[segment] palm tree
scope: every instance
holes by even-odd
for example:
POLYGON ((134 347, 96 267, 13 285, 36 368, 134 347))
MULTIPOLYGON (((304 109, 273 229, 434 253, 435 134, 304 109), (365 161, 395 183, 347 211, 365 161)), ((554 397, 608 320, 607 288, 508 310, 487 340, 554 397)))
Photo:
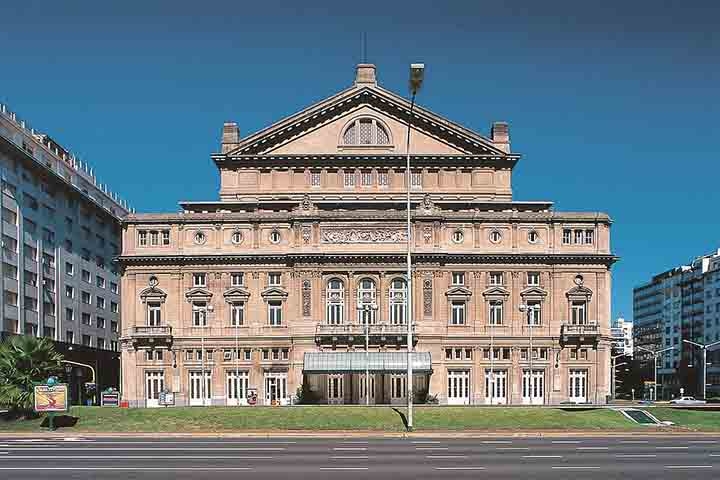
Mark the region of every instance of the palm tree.
POLYGON ((61 371, 62 355, 55 351, 53 343, 49 338, 38 338, 30 336, 13 336, 0 343, 0 406, 7 408, 16 413, 25 416, 29 415, 33 409, 33 397, 34 385, 61 371))

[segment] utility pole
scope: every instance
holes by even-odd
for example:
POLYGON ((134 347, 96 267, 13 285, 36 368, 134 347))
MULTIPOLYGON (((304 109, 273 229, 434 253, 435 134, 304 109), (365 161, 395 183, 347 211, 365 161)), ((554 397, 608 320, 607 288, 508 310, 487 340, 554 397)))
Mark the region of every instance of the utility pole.
POLYGON ((674 346, 669 347, 659 350, 654 351, 644 347, 640 346, 635 347, 639 349, 647 352, 651 354, 654 358, 654 380, 653 397, 653 401, 657 401, 657 363, 658 357, 663 353, 675 349, 674 346))

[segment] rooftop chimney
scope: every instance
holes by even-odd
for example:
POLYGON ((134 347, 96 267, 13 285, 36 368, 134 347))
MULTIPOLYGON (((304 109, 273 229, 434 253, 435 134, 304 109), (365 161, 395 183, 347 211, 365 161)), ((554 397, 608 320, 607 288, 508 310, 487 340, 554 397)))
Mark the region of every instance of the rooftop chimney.
POLYGON ((356 86, 371 85, 377 85, 376 74, 376 66, 373 64, 369 64, 361 63, 356 66, 356 73, 355 84, 356 86))
POLYGON ((493 122, 491 130, 491 134, 492 140, 496 147, 504 152, 509 153, 510 151, 509 127, 507 122, 493 122))
POLYGON ((240 138, 240 133, 238 125, 236 122, 225 122, 223 126, 221 145, 221 149, 222 153, 226 153, 234 149, 237 144, 239 144, 240 138))

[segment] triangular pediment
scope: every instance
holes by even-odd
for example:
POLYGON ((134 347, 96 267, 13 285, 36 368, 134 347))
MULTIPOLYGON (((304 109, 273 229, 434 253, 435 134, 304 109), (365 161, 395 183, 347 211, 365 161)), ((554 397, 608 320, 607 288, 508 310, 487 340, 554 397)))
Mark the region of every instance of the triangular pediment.
POLYGON ((582 285, 579 285, 566 292, 566 296, 569 298, 590 298, 593 293, 590 289, 582 285))
POLYGON ((510 295, 510 291, 501 286, 492 286, 483 291, 483 295, 487 297, 492 296, 501 296, 506 297, 510 295))
POLYGON ((209 301, 213 295, 213 293, 206 289, 201 287, 197 287, 190 290, 185 294, 186 298, 190 301, 194 300, 205 301, 209 301))
POLYGON ((543 297, 547 296, 547 292, 543 289, 537 286, 531 286, 519 292, 522 297, 543 297))
POLYGON ((280 287, 272 286, 274 287, 269 287, 262 291, 261 296, 264 298, 285 298, 288 296, 288 292, 284 289, 280 287))
POLYGON ((472 291, 464 286, 455 286, 448 289, 444 294, 448 297, 464 297, 466 298, 472 296, 472 291))
POLYGON ((163 303, 167 296, 166 292, 159 288, 155 286, 149 286, 141 291, 139 295, 141 301, 145 303, 150 302, 158 302, 163 303))
POLYGON ((225 300, 229 302, 236 301, 246 301, 250 295, 249 291, 241 287, 232 287, 223 293, 225 300))
MULTIPOLYGON (((226 154, 226 158, 240 157, 246 155, 370 154, 404 154, 410 104, 406 99, 375 85, 367 86, 356 86, 342 91, 241 140, 226 154), (361 145, 349 145, 344 142, 343 133, 350 123, 359 118, 371 118, 377 120, 387 131, 390 140, 385 144, 361 145)), ((415 154, 422 155, 490 155, 504 158, 509 155, 488 138, 416 105, 413 111, 411 144, 415 154)))

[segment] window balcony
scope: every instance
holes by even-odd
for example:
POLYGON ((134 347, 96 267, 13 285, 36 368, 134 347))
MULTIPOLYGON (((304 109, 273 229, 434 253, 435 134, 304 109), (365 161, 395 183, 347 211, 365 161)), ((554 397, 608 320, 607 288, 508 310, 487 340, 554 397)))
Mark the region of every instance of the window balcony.
POLYGON ((563 323, 561 327, 561 342, 564 344, 578 344, 597 343, 600 337, 600 330, 599 325, 596 323, 578 324, 563 323))
MULTIPOLYGON (((354 324, 342 324, 336 325, 322 324, 318 324, 316 328, 315 338, 316 344, 335 346, 339 345, 356 346, 365 346, 366 328, 364 324, 356 323, 354 324)), ((372 324, 368 326, 368 336, 369 344, 373 346, 396 346, 407 345, 407 325, 381 324, 372 324)), ((417 337, 414 324, 413 327, 413 345, 417 344, 417 337)))
POLYGON ((129 336, 132 342, 134 348, 143 347, 151 347, 155 348, 160 347, 165 347, 169 348, 173 343, 172 327, 168 325, 163 326, 133 326, 129 336))

